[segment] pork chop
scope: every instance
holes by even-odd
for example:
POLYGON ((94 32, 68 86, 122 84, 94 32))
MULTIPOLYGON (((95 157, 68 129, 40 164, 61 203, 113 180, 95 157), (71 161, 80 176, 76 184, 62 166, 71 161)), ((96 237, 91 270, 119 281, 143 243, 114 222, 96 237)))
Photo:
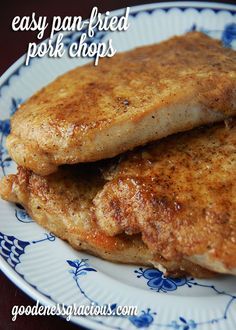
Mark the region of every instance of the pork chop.
POLYGON ((144 265, 154 265, 164 271, 166 275, 181 276, 184 274, 190 274, 196 277, 212 277, 213 273, 186 260, 176 262, 166 260, 159 255, 151 252, 143 242, 140 235, 129 235, 123 234, 112 237, 105 234, 101 231, 97 225, 93 215, 93 205, 92 200, 105 183, 98 167, 87 165, 84 167, 80 166, 64 167, 60 168, 58 172, 50 175, 46 177, 42 177, 26 169, 19 167, 17 175, 10 175, 2 179, 0 187, 1 196, 6 200, 22 204, 27 210, 35 221, 59 237, 68 241, 71 246, 78 250, 82 250, 113 262, 130 263, 144 265))
POLYGON ((79 67, 63 75, 34 95, 20 107, 11 120, 11 133, 7 140, 7 146, 10 154, 17 163, 42 175, 47 175, 56 171, 59 165, 94 161, 115 156, 130 149, 178 132, 188 130, 200 125, 221 120, 231 115, 236 115, 236 52, 223 47, 219 41, 214 40, 199 32, 192 32, 182 36, 173 38, 162 43, 139 48, 101 60, 97 68, 92 64, 79 67))
POLYGON ((124 233, 131 235, 141 233, 143 240, 151 251, 159 254, 167 260, 176 262, 185 259, 216 272, 236 274, 236 118, 225 125, 222 123, 209 127, 204 127, 169 137, 146 147, 126 154, 119 163, 104 172, 104 176, 108 181, 94 199, 94 207, 95 217, 99 226, 106 235, 112 236, 124 233))

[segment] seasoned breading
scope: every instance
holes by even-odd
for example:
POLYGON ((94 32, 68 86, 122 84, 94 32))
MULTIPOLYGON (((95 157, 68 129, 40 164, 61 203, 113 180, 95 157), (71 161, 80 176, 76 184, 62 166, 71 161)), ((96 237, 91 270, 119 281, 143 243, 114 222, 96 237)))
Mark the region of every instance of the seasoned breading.
POLYGON ((104 172, 104 176, 108 181, 94 199, 94 211, 98 224, 105 234, 112 236, 123 233, 131 235, 141 233, 143 240, 153 253, 158 253, 168 261, 189 260, 215 272, 236 274, 236 119, 226 126, 222 123, 209 128, 205 127, 184 133, 177 134, 123 156, 118 165, 112 167, 104 172))
POLYGON ((14 115, 11 122, 11 133, 7 140, 7 146, 10 154, 17 163, 43 176, 56 171, 59 165, 93 161, 110 157, 157 139, 207 123, 221 120, 230 115, 236 115, 236 52, 222 47, 219 41, 214 40, 198 32, 192 32, 182 36, 173 38, 159 44, 142 47, 128 52, 117 54, 112 58, 102 59, 97 67, 92 64, 77 68, 60 77, 26 101, 14 115))
POLYGON ((22 204, 37 222, 65 240, 77 249, 82 249, 111 261, 145 264, 152 264, 166 269, 169 273, 177 275, 188 273, 199 277, 212 275, 202 268, 221 273, 236 274, 236 119, 228 122, 200 128, 184 133, 174 135, 111 160, 90 164, 60 168, 58 172, 45 177, 40 176, 20 167, 18 174, 5 177, 1 183, 0 194, 4 199, 22 204))
POLYGON ((101 174, 97 167, 88 165, 84 167, 60 168, 58 172, 46 177, 42 177, 20 167, 17 175, 9 175, 2 180, 0 187, 1 196, 6 200, 22 204, 36 222, 43 226, 61 238, 68 241, 76 250, 83 250, 110 261, 125 263, 134 263, 144 265, 154 265, 169 274, 176 276, 180 276, 187 273, 197 277, 211 277, 213 273, 194 264, 187 260, 179 262, 167 261, 158 254, 152 253, 142 241, 140 235, 129 235, 123 234, 112 237, 105 234, 99 229, 93 216, 93 206, 92 201, 96 194, 103 187, 105 180, 101 178, 101 174))

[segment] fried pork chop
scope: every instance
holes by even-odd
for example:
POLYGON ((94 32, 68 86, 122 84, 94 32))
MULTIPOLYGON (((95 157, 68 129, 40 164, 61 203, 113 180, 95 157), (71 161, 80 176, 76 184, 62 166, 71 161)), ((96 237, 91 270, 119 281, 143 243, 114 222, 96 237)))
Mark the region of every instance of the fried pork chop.
POLYGON ((7 140, 7 146, 10 154, 17 163, 43 176, 56 171, 59 165, 94 161, 115 156, 123 152, 157 139, 207 123, 219 121, 231 115, 236 115, 236 52, 222 47, 219 41, 214 40, 198 32, 192 32, 182 36, 173 38, 159 44, 138 48, 128 52, 117 54, 113 58, 101 60, 98 67, 91 64, 80 67, 65 74, 40 91, 23 104, 13 117, 11 123, 11 133, 7 140))
POLYGON ((158 254, 151 252, 143 242, 140 235, 128 235, 124 234, 113 236, 108 236, 101 231, 97 225, 93 215, 93 205, 92 200, 103 187, 105 182, 98 167, 87 165, 85 167, 81 166, 63 167, 59 169, 57 173, 52 174, 46 177, 42 177, 26 169, 19 167, 17 175, 11 175, 4 177, 1 183, 0 190, 1 196, 6 200, 22 204, 28 211, 31 216, 38 223, 61 238, 68 241, 72 247, 78 250, 83 250, 95 255, 114 262, 130 263, 134 263, 142 265, 154 265, 162 269, 167 274, 175 276, 180 276, 184 274, 191 274, 197 277, 211 277, 213 273, 186 260, 178 261, 167 261, 158 254))
POLYGON ((1 196, 7 200, 20 203, 25 206, 29 213, 37 222, 64 239, 77 249, 83 249, 109 260, 133 263, 160 265, 171 272, 179 275, 181 271, 200 276, 210 276, 201 267, 220 273, 236 274, 236 119, 225 123, 217 124, 211 127, 203 127, 184 133, 177 134, 150 145, 125 154, 112 160, 91 164, 60 168, 58 172, 45 177, 40 176, 20 167, 18 174, 5 177, 1 184, 1 196))
POLYGON ((161 141, 125 155, 118 165, 107 170, 104 175, 108 181, 93 200, 96 220, 99 226, 106 235, 112 236, 123 233, 131 235, 141 233, 143 240, 152 252, 158 253, 168 261, 188 260, 216 272, 236 274, 236 118, 225 126, 224 123, 201 128, 171 136, 161 141))

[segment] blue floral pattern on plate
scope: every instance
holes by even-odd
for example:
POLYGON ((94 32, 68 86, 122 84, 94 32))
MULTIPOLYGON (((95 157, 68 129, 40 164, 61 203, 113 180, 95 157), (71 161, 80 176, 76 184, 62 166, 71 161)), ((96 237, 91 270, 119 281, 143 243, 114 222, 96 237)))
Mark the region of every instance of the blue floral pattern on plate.
POLYGON ((148 280, 147 283, 148 287, 155 291, 160 292, 175 291, 179 287, 187 284, 189 287, 188 283, 189 281, 186 277, 180 278, 176 278, 168 277, 164 276, 163 272, 162 272, 157 269, 153 269, 149 268, 144 270, 143 268, 139 268, 139 270, 135 270, 134 272, 136 273, 138 278, 143 277, 148 280))
MULTIPOLYGON (((185 330, 194 329, 201 326, 206 325, 218 324, 228 318, 229 309, 236 300, 236 296, 226 292, 219 290, 213 285, 199 283, 192 278, 181 278, 183 279, 165 277, 163 273, 156 269, 147 268, 147 269, 140 268, 134 271, 138 279, 143 278, 147 281, 147 286, 157 292, 157 293, 161 291, 166 293, 169 291, 173 291, 178 289, 178 287, 186 285, 189 288, 196 286, 207 288, 218 294, 229 298, 221 316, 207 320, 198 322, 192 319, 188 320, 184 316, 179 316, 178 321, 174 320, 169 323, 157 323, 158 312, 154 311, 154 312, 148 307, 146 311, 142 310, 140 314, 131 316, 127 318, 131 323, 131 324, 137 328, 147 328, 151 325, 155 325, 157 329, 161 327, 172 329, 185 330)), ((106 305, 100 302, 99 303, 85 293, 79 282, 81 275, 87 275, 88 272, 98 272, 95 268, 91 267, 88 259, 76 260, 67 260, 67 262, 73 269, 69 270, 73 277, 81 294, 88 300, 90 304, 100 305, 106 305)), ((106 325, 106 322, 99 321, 100 324, 106 325)), ((118 305, 113 303, 113 306, 118 305)), ((117 318, 117 315, 113 316, 117 318)))
POLYGON ((236 23, 232 23, 227 25, 226 25, 222 34, 222 36, 221 38, 225 46, 230 47, 232 47, 232 42, 236 40, 236 23))
POLYGON ((137 328, 146 328, 150 326, 153 322, 154 321, 154 317, 153 316, 157 314, 154 311, 152 314, 150 308, 148 308, 147 311, 141 311, 141 314, 137 316, 130 316, 129 319, 132 324, 137 328))

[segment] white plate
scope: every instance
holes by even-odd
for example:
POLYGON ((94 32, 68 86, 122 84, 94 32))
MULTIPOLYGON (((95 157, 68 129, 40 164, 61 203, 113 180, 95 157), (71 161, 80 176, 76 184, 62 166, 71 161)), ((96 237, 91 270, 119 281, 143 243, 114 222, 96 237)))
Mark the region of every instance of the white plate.
MULTIPOLYGON (((93 329, 135 329, 139 328, 160 329, 213 329, 217 330, 236 329, 236 279, 228 276, 212 280, 183 279, 179 280, 164 278, 161 272, 157 270, 143 269, 138 266, 128 266, 110 263, 74 250, 64 242, 50 234, 31 220, 23 210, 15 205, 1 201, 0 216, 0 265, 3 272, 18 286, 35 299, 46 305, 58 302, 66 304, 88 304, 95 302, 99 304, 138 305, 138 315, 133 317, 73 317, 74 322, 93 329)), ((131 8, 130 21, 132 27, 126 32, 108 34, 100 33, 95 36, 97 40, 104 40, 111 36, 115 46, 120 52, 137 46, 161 41, 175 34, 182 34, 194 28, 217 38, 221 38, 227 46, 236 47, 236 8, 230 5, 194 2, 176 2, 138 6, 131 8)), ((0 132, 1 147, 0 162, 0 170, 1 176, 14 171, 16 166, 9 158, 4 148, 6 135, 9 131, 9 117, 15 110, 18 104, 60 74, 76 66, 86 63, 88 59, 50 59, 46 58, 32 60, 29 67, 23 66, 24 58, 19 59, 0 79, 0 107, 1 111, 0 132)), ((68 42, 77 38, 78 34, 68 34, 68 42)), ((117 10, 115 14, 122 14, 124 10, 117 10)))

